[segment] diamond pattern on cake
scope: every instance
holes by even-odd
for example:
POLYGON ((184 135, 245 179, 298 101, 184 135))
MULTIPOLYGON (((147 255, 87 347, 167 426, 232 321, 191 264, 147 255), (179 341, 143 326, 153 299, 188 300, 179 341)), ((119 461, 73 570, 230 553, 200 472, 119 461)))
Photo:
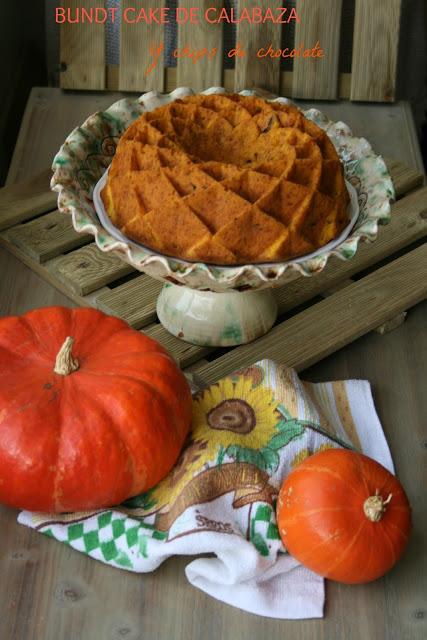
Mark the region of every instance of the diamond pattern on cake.
POLYGON ((349 199, 341 163, 333 145, 325 133, 294 107, 281 103, 270 103, 258 98, 239 95, 199 95, 181 99, 143 114, 127 130, 120 141, 101 195, 106 210, 114 225, 129 237, 158 252, 179 258, 217 264, 235 264, 285 261, 314 251, 337 237, 346 224, 349 199))

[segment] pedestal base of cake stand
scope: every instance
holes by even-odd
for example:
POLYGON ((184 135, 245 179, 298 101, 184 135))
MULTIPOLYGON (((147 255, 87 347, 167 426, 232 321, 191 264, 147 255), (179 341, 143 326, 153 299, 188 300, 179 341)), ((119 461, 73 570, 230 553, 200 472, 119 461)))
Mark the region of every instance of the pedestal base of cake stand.
POLYGON ((157 303, 157 312, 160 322, 170 333, 190 343, 203 346, 233 346, 250 342, 264 334, 272 327, 277 316, 277 304, 270 289, 255 291, 241 292, 231 291, 220 293, 200 291, 183 286, 165 284, 159 296, 157 303))

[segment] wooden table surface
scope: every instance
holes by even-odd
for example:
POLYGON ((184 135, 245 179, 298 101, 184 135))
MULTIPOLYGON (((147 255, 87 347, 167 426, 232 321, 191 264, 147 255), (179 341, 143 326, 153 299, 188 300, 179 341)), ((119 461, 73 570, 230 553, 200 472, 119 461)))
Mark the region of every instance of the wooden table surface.
MULTIPOLYGON (((303 378, 313 381, 362 377, 372 382, 375 401, 393 456, 398 474, 406 489, 413 508, 414 529, 405 557, 386 577, 368 585, 346 586, 327 582, 324 620, 280 621, 254 616, 216 601, 188 584, 184 574, 187 558, 170 558, 155 573, 137 575, 109 567, 16 523, 16 510, 0 507, 0 640, 144 640, 169 638, 191 640, 273 638, 346 640, 359 639, 409 640, 427 637, 427 571, 425 534, 427 530, 426 481, 427 428, 426 362, 427 358, 427 305, 426 301, 409 311, 406 323, 384 336, 371 332, 303 373, 303 378)), ((117 98, 117 94, 65 94, 57 89, 34 89, 25 115, 32 139, 19 138, 8 178, 9 184, 26 178, 50 165, 51 159, 68 132, 93 111, 107 106, 117 98)), ((332 118, 346 121, 357 135, 368 137, 377 152, 400 160, 409 166, 420 169, 421 161, 408 105, 364 105, 345 103, 324 103, 319 107, 332 118)), ((36 307, 54 304, 74 305, 5 250, 0 249, 0 315, 19 314, 36 307)))

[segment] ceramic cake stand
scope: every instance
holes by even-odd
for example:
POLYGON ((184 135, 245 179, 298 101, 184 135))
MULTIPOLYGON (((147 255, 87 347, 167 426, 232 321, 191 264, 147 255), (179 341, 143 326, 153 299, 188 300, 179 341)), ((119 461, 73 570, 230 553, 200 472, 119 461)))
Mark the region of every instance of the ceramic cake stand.
MULTIPOLYGON (((299 275, 313 276, 322 271, 332 254, 343 260, 351 259, 357 251, 359 241, 374 241, 378 232, 378 224, 388 222, 390 215, 390 203, 394 197, 393 185, 383 159, 375 154, 366 139, 353 137, 349 128, 342 122, 334 123, 316 109, 304 110, 304 115, 326 131, 335 146, 342 161, 352 201, 353 226, 350 232, 314 254, 285 263, 224 267, 184 261, 161 255, 131 241, 115 229, 95 204, 97 196, 121 135, 132 122, 144 112, 194 93, 189 88, 179 88, 168 94, 150 92, 135 100, 121 100, 105 111, 95 113, 69 135, 53 162, 52 188, 58 192, 58 209, 71 216, 76 232, 92 234, 99 249, 104 252, 112 252, 130 264, 136 269, 165 282, 157 303, 157 311, 160 322, 171 333, 191 343, 208 346, 231 346, 246 343, 267 332, 276 321, 277 307, 271 288, 282 286, 299 275)), ((214 87, 202 93, 226 93, 225 89, 214 87)), ((242 91, 242 95, 257 95, 256 91, 242 91)), ((273 100, 289 103, 284 97, 273 100)))

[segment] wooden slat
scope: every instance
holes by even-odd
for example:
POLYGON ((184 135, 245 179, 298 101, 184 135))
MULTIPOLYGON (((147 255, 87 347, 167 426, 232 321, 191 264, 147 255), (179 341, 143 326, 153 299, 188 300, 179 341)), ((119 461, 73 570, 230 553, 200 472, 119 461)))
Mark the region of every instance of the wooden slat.
MULTIPOLYGON (((51 263, 56 264, 57 258, 42 264, 37 262, 25 253, 15 245, 5 238, 6 232, 0 234, 0 248, 3 247, 8 252, 17 258, 32 271, 51 285, 64 295, 77 306, 94 306, 92 302, 93 294, 85 296, 80 295, 71 289, 66 282, 60 281, 56 275, 49 271, 51 263)), ((98 295, 106 289, 101 289, 97 291, 98 295)))
POLYGON ((94 241, 91 235, 78 234, 73 228, 71 218, 58 211, 54 211, 24 224, 16 226, 5 232, 6 238, 39 263, 45 262, 50 259, 94 241))
POLYGON ((19 223, 32 218, 39 214, 56 208, 57 204, 57 193, 53 192, 49 190, 49 184, 52 173, 50 169, 46 170, 32 178, 28 181, 7 186, 0 189, 0 231, 19 223))
POLYGON ((400 198, 403 195, 421 186, 424 182, 424 175, 414 169, 410 168, 398 161, 390 158, 384 158, 388 169, 393 180, 396 194, 396 198, 400 198))
POLYGON ((235 370, 264 358, 274 359, 298 370, 306 368, 361 336, 387 320, 423 300, 427 295, 427 244, 394 261, 341 291, 278 325, 264 336, 251 344, 238 347, 206 365, 195 370, 206 383, 210 383, 235 370))
POLYGON ((203 347, 187 343, 171 334, 159 324, 144 328, 143 332, 161 343, 174 358, 180 366, 181 368, 185 368, 201 359, 213 349, 207 347, 203 347))
POLYGON ((395 100, 398 44, 401 8, 402 0, 356 0, 352 66, 351 100, 372 101, 391 101, 395 100))
MULTIPOLYGON (((64 89, 80 89, 101 90, 105 88, 105 23, 85 22, 80 21, 77 25, 64 22, 60 27, 60 61, 61 65, 60 86, 64 89)), ((78 0, 69 0, 65 4, 71 12, 71 19, 75 18, 77 9, 81 10, 82 4, 87 10, 105 9, 103 0, 87 0, 83 3, 78 0)))
MULTIPOLYGON (((245 57, 235 57, 235 90, 251 89, 256 86, 276 93, 279 91, 280 79, 280 64, 281 58, 257 58, 257 52, 261 47, 267 49, 270 44, 274 50, 280 48, 281 40, 281 25, 277 25, 270 22, 255 24, 245 21, 237 24, 236 43, 240 43, 245 52, 245 57)), ((238 0, 238 7, 239 11, 246 7, 250 9, 254 7, 259 7, 264 11, 268 8, 275 9, 283 5, 282 0, 238 0)))
MULTIPOLYGON (((121 25, 120 54, 120 62, 118 80, 118 90, 123 91, 135 91, 164 90, 164 50, 165 44, 164 25, 156 23, 148 24, 144 22, 134 24, 122 18, 121 25), (153 67, 153 61, 157 61, 153 67)), ((122 0, 122 13, 127 15, 129 20, 135 20, 141 8, 147 9, 147 3, 142 0, 122 0)), ((154 8, 165 8, 165 0, 159 0, 151 5, 154 8)))
POLYGON ((295 25, 295 47, 312 48, 318 43, 324 52, 324 57, 320 59, 298 57, 294 58, 292 96, 297 98, 330 100, 338 98, 338 73, 342 0, 301 0, 297 0, 295 8, 301 21, 295 25))
POLYGON ((80 295, 84 295, 94 291, 134 271, 132 267, 121 259, 110 253, 102 253, 93 242, 92 244, 72 252, 60 258, 51 261, 48 265, 50 273, 69 286, 71 290, 80 295))
POLYGON ((95 298, 95 303, 98 308, 105 312, 122 318, 135 328, 139 328, 156 321, 156 306, 157 298, 163 285, 163 283, 154 279, 147 275, 142 275, 111 290, 104 292, 95 298))
POLYGON ((223 29, 222 24, 210 24, 204 17, 206 9, 215 6, 218 10, 222 7, 222 2, 213 3, 209 0, 201 0, 195 4, 192 0, 182 0, 179 4, 180 9, 189 11, 193 7, 199 8, 198 24, 193 24, 188 20, 183 24, 178 24, 178 49, 181 54, 186 47, 191 51, 198 51, 205 50, 210 53, 215 49, 216 53, 212 56, 204 56, 197 61, 184 57, 178 57, 177 62, 177 86, 187 86, 198 92, 213 86, 220 86, 222 82, 222 71, 223 29))
POLYGON ((202 358, 201 359, 196 362, 198 363, 194 363, 185 368, 185 372, 189 374, 191 374, 196 368, 208 363, 208 362, 206 359, 202 358))
MULTIPOLYGON (((405 311, 401 313, 375 328, 374 331, 382 335, 389 332, 393 330, 399 326, 404 322, 406 318, 407 313, 405 311)), ((353 280, 350 278, 346 278, 345 280, 341 281, 336 285, 330 289, 322 292, 321 295, 325 298, 353 284, 353 280)))

